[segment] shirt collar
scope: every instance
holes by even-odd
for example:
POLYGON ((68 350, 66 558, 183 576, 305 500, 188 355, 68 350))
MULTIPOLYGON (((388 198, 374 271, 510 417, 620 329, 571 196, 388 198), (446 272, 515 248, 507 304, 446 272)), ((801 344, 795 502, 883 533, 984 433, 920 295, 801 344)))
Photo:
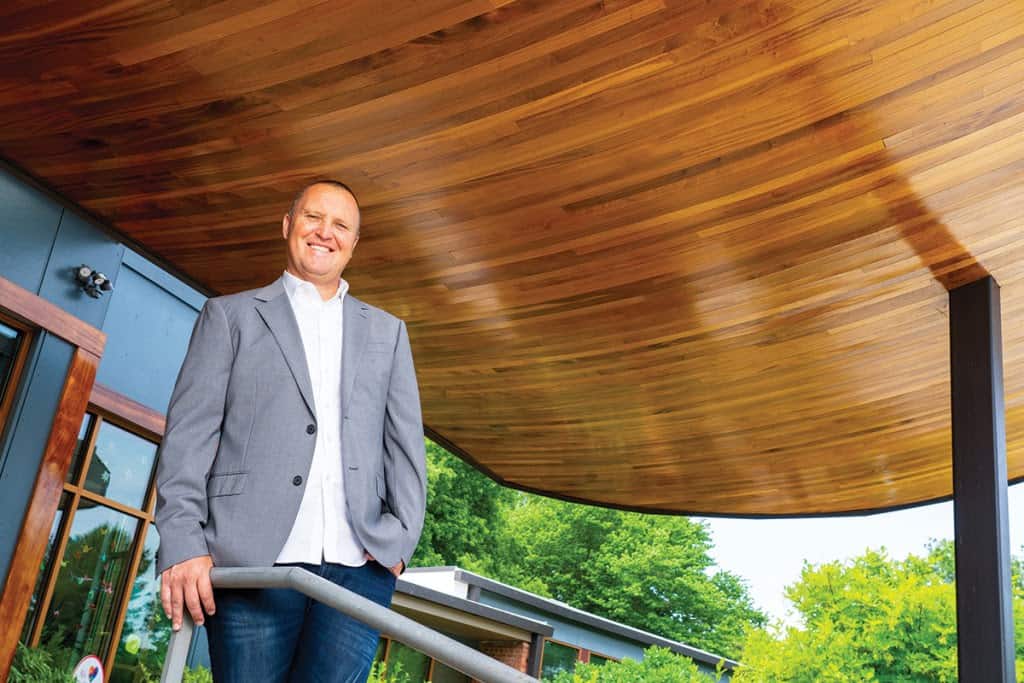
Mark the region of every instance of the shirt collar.
MULTIPOLYGON (((309 299, 313 298, 318 302, 322 301, 319 291, 313 283, 299 278, 295 276, 286 270, 283 274, 283 282, 286 292, 291 300, 298 296, 309 299)), ((339 278, 339 286, 333 297, 323 302, 326 303, 335 298, 342 300, 348 291, 349 286, 346 280, 339 278)))

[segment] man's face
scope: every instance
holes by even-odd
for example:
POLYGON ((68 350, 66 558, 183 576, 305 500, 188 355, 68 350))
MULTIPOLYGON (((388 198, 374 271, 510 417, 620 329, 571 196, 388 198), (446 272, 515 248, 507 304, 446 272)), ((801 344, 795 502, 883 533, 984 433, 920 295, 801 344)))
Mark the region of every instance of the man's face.
POLYGON ((342 273, 352 256, 358 237, 360 214, 354 198, 343 189, 324 184, 320 184, 309 187, 296 205, 293 212, 283 217, 283 236, 288 246, 288 271, 303 280, 329 287, 336 286, 342 273))

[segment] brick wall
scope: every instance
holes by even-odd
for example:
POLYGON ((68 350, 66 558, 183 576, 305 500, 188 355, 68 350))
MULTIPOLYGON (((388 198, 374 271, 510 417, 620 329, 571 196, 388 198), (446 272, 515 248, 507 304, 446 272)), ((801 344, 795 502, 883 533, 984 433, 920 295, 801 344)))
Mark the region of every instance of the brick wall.
POLYGON ((530 647, 529 642, 513 641, 480 641, 479 650, 483 653, 517 670, 526 673, 527 669, 530 647))

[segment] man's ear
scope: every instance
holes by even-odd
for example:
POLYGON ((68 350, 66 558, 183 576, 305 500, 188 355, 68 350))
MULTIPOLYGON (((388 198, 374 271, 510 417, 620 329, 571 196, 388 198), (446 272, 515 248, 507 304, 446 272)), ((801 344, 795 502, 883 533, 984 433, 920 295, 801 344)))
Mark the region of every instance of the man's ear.
POLYGON ((283 217, 282 222, 282 235, 285 240, 287 240, 289 236, 290 224, 291 218, 290 213, 286 213, 283 217))

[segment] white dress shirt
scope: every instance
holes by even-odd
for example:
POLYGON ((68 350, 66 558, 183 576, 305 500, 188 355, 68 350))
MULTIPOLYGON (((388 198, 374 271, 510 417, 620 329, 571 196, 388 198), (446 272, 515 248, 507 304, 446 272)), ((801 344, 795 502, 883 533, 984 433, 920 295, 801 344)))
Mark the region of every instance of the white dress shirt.
POLYGON ((277 563, 302 563, 319 564, 323 561, 353 566, 366 564, 365 551, 354 535, 349 519, 343 485, 343 470, 340 438, 341 418, 341 378, 343 323, 343 300, 349 286, 342 278, 335 296, 323 301, 315 285, 285 271, 284 276, 285 290, 298 324, 313 392, 317 424, 315 449, 301 504, 290 534, 277 559, 277 563))

